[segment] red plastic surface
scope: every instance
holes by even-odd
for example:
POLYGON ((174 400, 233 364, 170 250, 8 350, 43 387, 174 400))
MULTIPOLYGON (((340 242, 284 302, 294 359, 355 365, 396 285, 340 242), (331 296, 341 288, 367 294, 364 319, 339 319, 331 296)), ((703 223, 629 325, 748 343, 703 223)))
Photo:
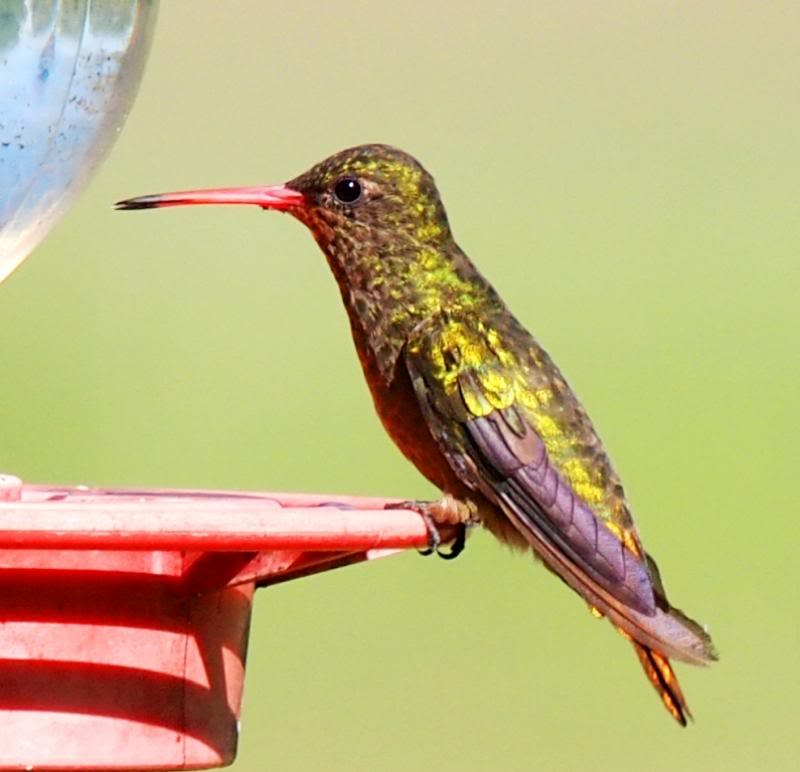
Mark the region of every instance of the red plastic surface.
POLYGON ((26 486, 14 477, 0 477, 0 769, 202 769, 231 763, 235 755, 252 597, 256 587, 427 544, 424 520, 412 510, 384 509, 391 503, 385 499, 294 494, 181 491, 135 491, 26 486))

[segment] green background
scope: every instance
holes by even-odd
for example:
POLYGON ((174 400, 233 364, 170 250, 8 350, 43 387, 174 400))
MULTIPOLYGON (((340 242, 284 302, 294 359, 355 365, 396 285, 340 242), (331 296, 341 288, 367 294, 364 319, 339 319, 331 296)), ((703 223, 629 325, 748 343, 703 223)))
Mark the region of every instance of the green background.
POLYGON ((74 209, 25 265, 0 288, 2 367, 0 468, 30 481, 375 494, 406 498, 436 495, 387 440, 373 414, 332 279, 313 241, 293 219, 248 208, 115 213, 110 204, 121 197, 172 189, 284 181, 335 150, 366 141, 395 143, 419 157, 436 176, 458 240, 556 359, 587 406, 627 486, 644 540, 659 562, 673 601, 710 626, 723 658, 712 670, 678 669, 697 722, 683 731, 663 711, 627 645, 543 569, 476 533, 463 557, 451 564, 410 554, 260 591, 255 609, 237 769, 778 770, 792 768, 798 752, 798 378, 798 165, 800 161, 800 9, 796 3, 693 2, 298 3, 169 1, 162 4, 150 61, 132 116, 109 159, 74 209))

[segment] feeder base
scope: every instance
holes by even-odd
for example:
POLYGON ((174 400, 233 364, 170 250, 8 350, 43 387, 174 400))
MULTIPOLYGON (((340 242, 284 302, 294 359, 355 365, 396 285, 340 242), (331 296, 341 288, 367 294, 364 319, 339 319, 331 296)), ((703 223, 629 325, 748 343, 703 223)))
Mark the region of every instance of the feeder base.
POLYGON ((190 559, 178 552, 49 551, 17 550, 0 552, 0 653, 0 728, 0 767, 6 769, 97 770, 194 769, 230 764, 235 756, 253 582, 197 596, 183 582, 190 559))

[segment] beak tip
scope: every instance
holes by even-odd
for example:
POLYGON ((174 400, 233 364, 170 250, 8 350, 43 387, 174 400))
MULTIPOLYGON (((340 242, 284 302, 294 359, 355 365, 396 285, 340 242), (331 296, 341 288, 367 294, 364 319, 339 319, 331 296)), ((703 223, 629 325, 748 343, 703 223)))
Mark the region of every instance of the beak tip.
POLYGON ((114 209, 118 211, 133 210, 153 208, 157 205, 152 202, 147 201, 146 197, 135 198, 114 202, 114 209))

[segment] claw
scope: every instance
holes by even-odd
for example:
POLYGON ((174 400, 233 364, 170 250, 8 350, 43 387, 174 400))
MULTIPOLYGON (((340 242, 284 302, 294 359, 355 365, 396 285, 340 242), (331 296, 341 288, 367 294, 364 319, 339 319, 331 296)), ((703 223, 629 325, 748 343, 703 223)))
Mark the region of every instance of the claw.
POLYGON ((445 560, 452 560, 459 556, 464 550, 466 543, 466 533, 467 527, 465 523, 456 524, 456 535, 450 545, 449 551, 446 552, 440 549, 436 550, 438 556, 445 560))
POLYGON ((441 536, 437 527, 433 519, 425 507, 417 505, 416 511, 421 515, 425 523, 428 535, 428 547, 417 551, 419 555, 427 557, 435 553, 441 555, 439 548, 442 542, 441 536))

